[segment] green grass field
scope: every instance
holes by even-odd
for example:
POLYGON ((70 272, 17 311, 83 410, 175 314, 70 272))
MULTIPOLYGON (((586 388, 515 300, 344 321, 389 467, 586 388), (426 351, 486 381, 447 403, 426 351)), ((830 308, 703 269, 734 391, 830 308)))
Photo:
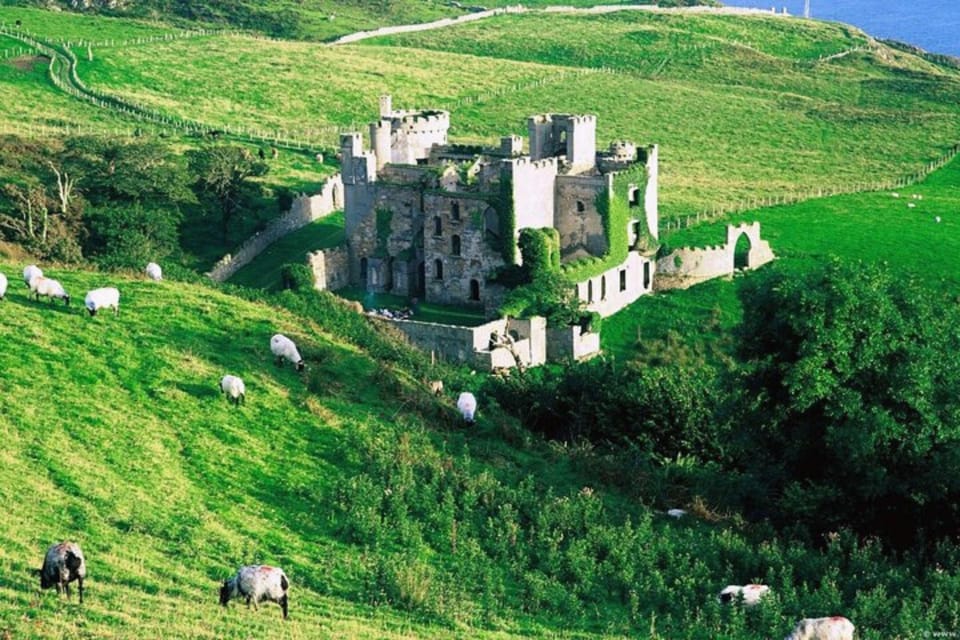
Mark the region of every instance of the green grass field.
POLYGON ((921 58, 879 47, 822 63, 817 58, 865 46, 865 35, 842 25, 765 17, 691 16, 628 12, 606 16, 530 15, 500 17, 454 28, 398 36, 337 48, 239 37, 178 40, 131 48, 105 48, 90 63, 81 59, 80 75, 88 84, 171 115, 255 131, 281 129, 283 135, 333 143, 342 128, 362 129, 376 114, 377 95, 391 92, 397 106, 434 106, 452 110, 451 136, 456 140, 493 142, 502 133, 525 133, 526 116, 547 111, 597 113, 599 144, 621 138, 661 145, 661 209, 664 219, 735 206, 748 198, 805 193, 822 186, 843 187, 912 173, 956 143, 960 116, 960 77, 956 70, 936 66, 921 58))
POLYGON ((228 280, 233 284, 269 290, 278 290, 281 286, 281 268, 286 263, 303 263, 306 252, 335 247, 344 242, 344 219, 342 211, 318 220, 284 237, 271 245, 250 263, 239 270, 228 280))

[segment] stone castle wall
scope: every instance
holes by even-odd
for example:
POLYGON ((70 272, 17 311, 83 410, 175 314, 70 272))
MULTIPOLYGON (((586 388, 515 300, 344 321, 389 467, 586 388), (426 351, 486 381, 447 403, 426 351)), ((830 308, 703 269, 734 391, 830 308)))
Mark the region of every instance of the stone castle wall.
POLYGON ((307 266, 312 270, 314 278, 314 285, 317 290, 335 290, 348 285, 349 266, 347 250, 344 246, 307 253, 307 266))
POLYGON ((657 261, 656 290, 685 288, 713 278, 732 275, 736 269, 735 260, 736 245, 741 236, 745 236, 749 242, 750 248, 743 268, 754 269, 773 260, 775 257, 767 241, 761 239, 759 221, 751 224, 728 225, 726 244, 702 248, 684 247, 676 250, 657 261))
POLYGON ((343 183, 339 173, 325 181, 319 193, 313 196, 301 196, 296 199, 287 213, 270 222, 265 229, 248 238, 234 254, 228 254, 221 258, 206 275, 215 282, 222 282, 228 279, 241 268, 249 263, 272 243, 292 232, 314 221, 343 208, 343 183))
POLYGON ((600 214, 597 208, 597 196, 608 188, 611 180, 610 176, 568 176, 562 175, 556 177, 556 190, 555 201, 557 214, 553 225, 559 232, 563 259, 574 260, 588 255, 601 256, 607 253, 608 243, 600 214))
POLYGON ((597 312, 604 318, 613 314, 636 301, 640 296, 649 293, 653 290, 657 266, 653 259, 631 250, 624 262, 599 275, 576 284, 578 297, 585 303, 588 311, 597 312))

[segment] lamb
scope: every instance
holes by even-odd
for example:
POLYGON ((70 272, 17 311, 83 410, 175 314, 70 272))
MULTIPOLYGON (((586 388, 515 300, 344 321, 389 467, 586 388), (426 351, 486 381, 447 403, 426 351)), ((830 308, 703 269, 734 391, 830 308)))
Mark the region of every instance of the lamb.
POLYGON ((36 277, 42 277, 43 275, 42 271, 35 265, 29 265, 24 268, 23 275, 25 285, 29 288, 32 280, 36 277))
POLYGON ((70 596, 69 582, 78 581, 79 603, 83 604, 83 581, 86 575, 86 568, 84 556, 78 544, 65 541, 50 546, 46 553, 42 568, 34 571, 40 578, 40 588, 45 589, 56 585, 58 594, 65 591, 69 600, 70 596))
POLYGON ((855 627, 847 618, 839 616, 819 618, 808 618, 800 620, 793 631, 785 640, 853 640, 855 627))
POLYGON ((151 279, 155 281, 162 281, 162 269, 157 263, 151 262, 146 265, 145 270, 146 275, 151 279))
POLYGON ((289 581, 282 569, 264 565, 242 566, 234 576, 224 581, 220 591, 220 604, 225 607, 231 598, 244 597, 248 607, 252 604, 256 610, 260 602, 265 601, 277 602, 281 606, 284 620, 288 617, 288 595, 289 581))
POLYGON ((277 357, 276 362, 277 366, 282 366, 284 358, 294 363, 298 372, 304 370, 304 361, 301 357, 294 342, 287 337, 281 334, 276 334, 271 339, 270 345, 272 353, 277 357))
POLYGON ((724 604, 728 604, 733 602, 742 597, 743 606, 752 606, 758 604, 761 599, 770 593, 769 586, 756 584, 749 584, 744 586, 736 585, 730 585, 724 588, 718 596, 719 601, 724 604))
POLYGON ((70 297, 61 284, 56 280, 37 275, 30 280, 30 291, 36 295, 36 298, 39 302, 40 296, 45 296, 51 299, 56 298, 62 298, 67 306, 69 306, 70 297))
POLYGON ((429 383, 429 388, 432 393, 437 396, 442 395, 444 387, 442 380, 430 380, 429 383))
POLYGON ((473 424, 475 421, 475 415, 477 407, 477 401, 474 395, 469 392, 462 392, 459 397, 457 403, 457 407, 463 417, 464 421, 468 424, 473 424))
POLYGON ((245 385, 242 379, 236 376, 230 375, 224 375, 220 382, 220 386, 221 392, 227 394, 228 401, 233 402, 237 407, 240 404, 245 404, 245 385))
POLYGON ((115 315, 119 315, 119 301, 120 295, 118 289, 111 287, 90 290, 85 297, 85 305, 91 316, 95 316, 98 310, 106 308, 111 308, 115 311, 115 315))
POLYGON ((3 300, 8 286, 8 281, 6 276, 0 271, 0 300, 3 300))

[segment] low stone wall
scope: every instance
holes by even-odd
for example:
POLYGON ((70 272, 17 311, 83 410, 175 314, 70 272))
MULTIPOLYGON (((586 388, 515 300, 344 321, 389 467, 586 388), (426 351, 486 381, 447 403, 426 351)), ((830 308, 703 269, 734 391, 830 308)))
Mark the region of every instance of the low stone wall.
POLYGON ((546 322, 541 316, 532 318, 517 320, 502 318, 474 327, 428 323, 412 320, 382 320, 390 323, 406 335, 412 344, 442 360, 462 363, 486 370, 516 367, 516 362, 513 353, 518 355, 523 366, 536 366, 544 363, 547 357, 546 322), (513 336, 513 349, 503 346, 491 346, 491 336, 503 337, 507 335, 513 336))
POLYGON ((314 278, 314 285, 317 290, 335 290, 349 285, 349 263, 348 250, 344 245, 343 246, 307 253, 307 265, 311 268, 314 278))
POLYGON ((571 326, 558 329, 547 329, 547 359, 552 362, 562 362, 568 360, 579 361, 594 356, 600 352, 600 334, 595 332, 581 333, 580 326, 571 326))
POLYGON ((326 180, 318 194, 311 196, 302 195, 293 201, 290 211, 269 223, 266 228, 247 239, 234 254, 228 254, 221 258, 206 275, 214 281, 222 282, 228 279, 241 268, 249 263, 272 243, 292 232, 316 220, 343 208, 343 185, 340 173, 326 180))
POLYGON ((754 269, 773 260, 775 257, 767 241, 760 239, 760 222, 750 224, 728 225, 726 244, 701 248, 683 247, 658 260, 656 264, 657 276, 655 280, 655 290, 685 288, 713 278, 733 275, 735 268, 735 256, 736 244, 741 236, 745 235, 750 244, 750 249, 747 255, 745 269, 754 269))

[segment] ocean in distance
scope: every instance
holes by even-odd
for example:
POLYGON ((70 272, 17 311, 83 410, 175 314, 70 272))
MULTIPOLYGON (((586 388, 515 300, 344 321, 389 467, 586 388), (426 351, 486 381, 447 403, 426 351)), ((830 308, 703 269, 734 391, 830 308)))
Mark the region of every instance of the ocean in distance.
MULTIPOLYGON (((960 57, 960 0, 810 0, 811 17, 848 23, 860 27, 872 36, 897 40, 918 46, 930 52, 946 54, 960 57)), ((785 7, 790 14, 803 16, 804 0, 726 0, 725 5, 769 9, 775 6, 778 12, 785 7)))

